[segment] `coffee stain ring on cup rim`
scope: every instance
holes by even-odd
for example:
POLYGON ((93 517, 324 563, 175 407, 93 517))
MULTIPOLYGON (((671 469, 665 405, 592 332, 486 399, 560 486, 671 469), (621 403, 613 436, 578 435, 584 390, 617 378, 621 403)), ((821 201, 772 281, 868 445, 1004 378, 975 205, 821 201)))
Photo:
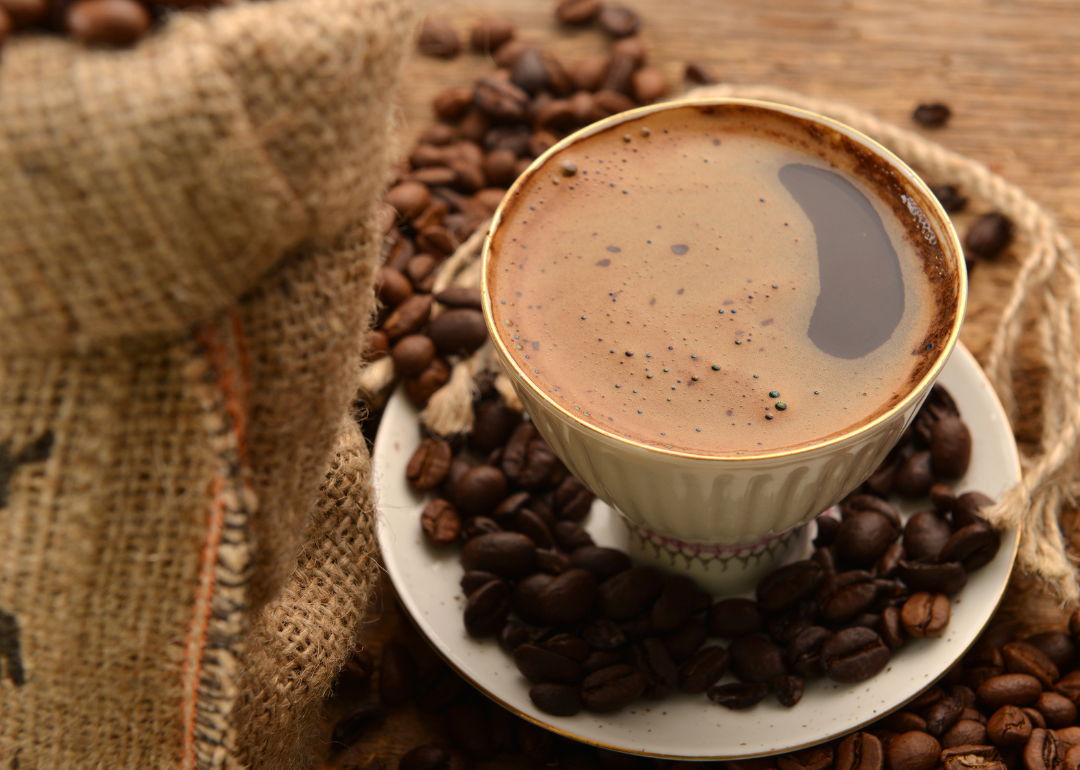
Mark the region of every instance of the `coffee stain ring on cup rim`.
POLYGON ((838 121, 810 111, 774 102, 739 98, 691 98, 674 100, 629 110, 600 120, 568 135, 535 159, 510 187, 494 213, 482 250, 481 275, 482 308, 489 334, 504 363, 512 366, 517 378, 538 398, 572 422, 624 445, 674 457, 707 461, 735 462, 774 459, 804 454, 851 440, 867 433, 905 409, 938 377, 956 346, 965 315, 968 293, 967 278, 962 246, 948 216, 926 183, 900 158, 870 137, 838 121), (754 107, 783 114, 828 127, 872 152, 898 173, 920 193, 922 200, 916 202, 924 212, 928 207, 933 213, 932 219, 945 225, 942 232, 935 231, 944 250, 958 257, 954 262, 957 279, 956 306, 948 337, 935 362, 899 401, 872 419, 821 441, 771 452, 747 454, 708 455, 647 444, 605 429, 583 419, 553 399, 524 372, 510 353, 496 328, 489 289, 488 273, 492 262, 492 242, 508 204, 547 162, 549 158, 584 138, 626 122, 659 112, 687 107, 723 107, 732 105, 754 107))

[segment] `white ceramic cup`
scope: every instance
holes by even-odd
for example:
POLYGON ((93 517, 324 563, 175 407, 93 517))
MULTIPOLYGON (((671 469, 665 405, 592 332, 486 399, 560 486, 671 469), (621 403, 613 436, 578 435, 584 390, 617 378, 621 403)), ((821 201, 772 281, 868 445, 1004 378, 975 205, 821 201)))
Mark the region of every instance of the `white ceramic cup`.
POLYGON ((482 280, 485 319, 499 359, 537 429, 570 471, 602 500, 617 509, 629 522, 629 547, 636 558, 686 572, 715 593, 740 593, 752 587, 796 541, 800 526, 831 508, 871 474, 899 439, 928 394, 957 341, 966 306, 967 288, 963 252, 948 217, 924 182, 897 157, 871 139, 831 119, 791 107, 740 99, 711 99, 673 102, 641 108, 607 118, 567 137, 535 161, 514 185, 518 187, 535 174, 553 172, 544 165, 549 157, 586 136, 659 111, 691 105, 750 105, 791 115, 847 137, 901 178, 912 212, 917 205, 945 254, 948 280, 956 284, 948 339, 932 367, 894 406, 868 422, 821 442, 768 454, 705 456, 643 444, 602 430, 575 415, 544 392, 516 365, 496 327, 488 278, 501 259, 491 246, 513 188, 497 211, 483 253, 482 280))

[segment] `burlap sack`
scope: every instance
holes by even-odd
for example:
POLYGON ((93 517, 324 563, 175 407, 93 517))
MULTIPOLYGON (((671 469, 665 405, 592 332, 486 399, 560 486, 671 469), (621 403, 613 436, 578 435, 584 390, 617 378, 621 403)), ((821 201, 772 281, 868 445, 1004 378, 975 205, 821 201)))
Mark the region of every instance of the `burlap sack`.
POLYGON ((8 42, 0 68, 0 767, 298 767, 320 700, 352 644, 373 570, 368 455, 349 412, 359 373, 359 355, 372 307, 371 280, 381 238, 373 217, 388 160, 392 97, 412 23, 398 0, 274 0, 172 19, 163 30, 131 51, 93 51, 53 38, 8 42))

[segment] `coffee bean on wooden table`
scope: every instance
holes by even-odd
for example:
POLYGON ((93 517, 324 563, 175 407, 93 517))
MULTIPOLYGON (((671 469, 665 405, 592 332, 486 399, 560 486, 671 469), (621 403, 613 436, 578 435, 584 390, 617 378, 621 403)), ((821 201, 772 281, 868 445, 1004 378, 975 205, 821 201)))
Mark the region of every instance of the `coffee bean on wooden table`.
POLYGON ((559 22, 570 25, 586 24, 594 20, 601 11, 602 5, 601 0, 558 0, 555 13, 559 22))
POLYGON ((427 55, 443 58, 452 58, 460 52, 461 43, 456 32, 451 24, 447 19, 439 17, 426 17, 421 24, 417 40, 418 51, 427 55))
POLYGON ((956 213, 962 211, 968 203, 968 199, 961 194, 956 186, 947 184, 931 187, 932 191, 944 210, 948 213, 956 213))
POLYGON ((945 125, 951 116, 951 109, 946 105, 942 103, 925 103, 917 106, 912 115, 913 120, 920 125, 928 127, 941 127, 945 125))
POLYGON ((866 732, 858 732, 848 736, 842 740, 837 748, 835 758, 834 770, 884 770, 885 754, 880 740, 873 734, 866 732))
POLYGON ((472 50, 478 53, 489 53, 497 49, 515 36, 515 26, 510 20, 500 17, 486 17, 471 27, 469 39, 472 50))
POLYGON ((992 212, 980 216, 970 227, 965 235, 963 244, 965 253, 970 253, 978 257, 990 259, 996 257, 1008 247, 1013 237, 1013 224, 1009 218, 999 212, 992 212))
POLYGON ((1041 685, 1038 679, 1027 674, 1021 674, 1010 673, 1000 675, 992 678, 983 683, 978 689, 977 694, 980 702, 991 709, 997 709, 1004 705, 1025 706, 1037 701, 1042 691, 1041 685))

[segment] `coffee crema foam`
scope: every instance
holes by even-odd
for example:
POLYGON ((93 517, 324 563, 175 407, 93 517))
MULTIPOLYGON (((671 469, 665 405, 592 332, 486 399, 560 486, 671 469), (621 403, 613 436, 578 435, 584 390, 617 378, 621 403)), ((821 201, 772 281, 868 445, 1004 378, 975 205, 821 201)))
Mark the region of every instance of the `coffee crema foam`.
POLYGON ((923 212, 913 202, 908 182, 848 138, 812 122, 747 105, 692 106, 642 116, 600 131, 556 153, 521 182, 505 205, 493 239, 487 277, 491 315, 502 341, 519 368, 556 404, 598 429, 640 444, 707 456, 756 455, 818 443, 867 423, 899 402, 931 368, 948 340, 957 285, 923 212))

